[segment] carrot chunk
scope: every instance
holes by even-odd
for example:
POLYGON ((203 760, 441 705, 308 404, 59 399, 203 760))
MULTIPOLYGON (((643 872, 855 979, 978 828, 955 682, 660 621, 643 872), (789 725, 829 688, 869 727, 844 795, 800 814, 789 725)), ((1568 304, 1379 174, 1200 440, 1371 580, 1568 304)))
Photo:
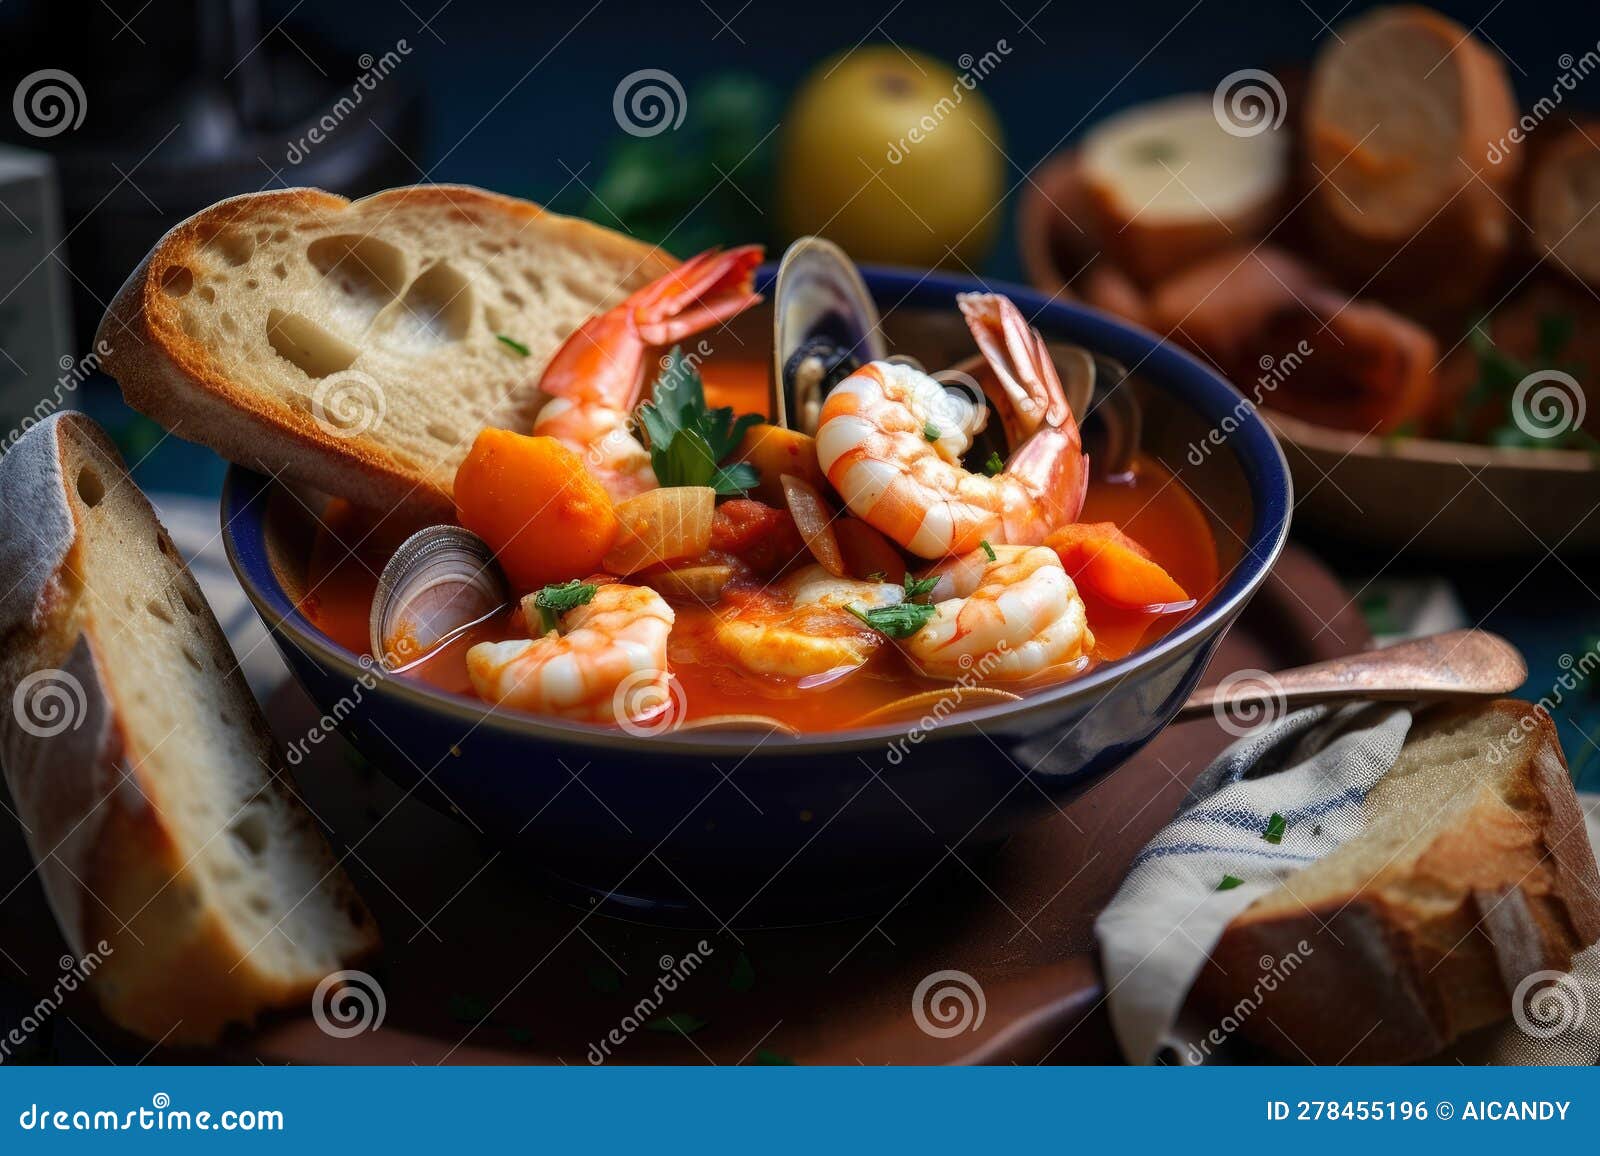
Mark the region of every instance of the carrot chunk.
POLYGON ((589 574, 601 568, 601 560, 616 540, 619 524, 608 495, 573 452, 554 438, 528 436, 493 428, 481 431, 453 481, 458 522, 487 541, 513 585, 523 592, 589 574))
POLYGON ((1068 573, 1089 592, 1116 606, 1133 609, 1146 609, 1190 602, 1192 598, 1151 557, 1149 551, 1110 522, 1072 524, 1059 528, 1045 539, 1045 545, 1055 550, 1068 573))

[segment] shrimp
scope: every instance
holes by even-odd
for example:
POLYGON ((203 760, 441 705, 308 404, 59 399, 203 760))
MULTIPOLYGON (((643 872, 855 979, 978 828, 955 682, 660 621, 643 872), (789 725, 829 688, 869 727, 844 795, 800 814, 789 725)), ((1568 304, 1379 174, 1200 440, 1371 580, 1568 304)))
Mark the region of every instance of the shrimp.
POLYGON ((816 436, 819 466, 853 513, 913 553, 930 560, 970 551, 984 541, 1035 546, 1057 527, 1075 520, 1083 504, 1088 480, 1088 458, 1045 343, 1010 300, 994 294, 961 294, 957 298, 970 330, 998 382, 989 391, 991 404, 1000 413, 1013 449, 1002 471, 993 477, 966 471, 960 460, 971 444, 973 431, 950 419, 950 399, 940 381, 910 366, 888 362, 870 362, 840 383, 824 400, 816 436))
POLYGON ((541 376, 538 389, 551 397, 534 420, 533 433, 557 438, 584 458, 589 470, 616 501, 657 487, 647 449, 627 427, 644 385, 647 354, 730 319, 762 299, 752 289, 753 271, 762 259, 763 249, 752 244, 725 252, 705 251, 637 291, 619 305, 588 320, 562 344, 541 376))
POLYGON ((734 610, 721 613, 716 629, 717 642, 744 668, 755 673, 803 679, 811 685, 827 676, 838 676, 864 666, 884 639, 845 608, 854 605, 859 611, 901 602, 905 591, 898 584, 857 581, 832 577, 818 564, 799 569, 772 591, 750 597, 734 610))
MULTIPOLYGON (((599 586, 591 601, 565 614, 565 633, 552 630, 541 637, 475 644, 466 654, 467 669, 476 693, 490 703, 579 720, 644 722, 672 706, 666 642, 676 617, 671 607, 651 588, 613 583, 599 586)), ((525 598, 524 611, 530 622, 538 622, 538 614, 525 598)))
POLYGON ((929 595, 934 601, 934 616, 903 643, 908 656, 927 674, 957 678, 974 669, 987 681, 1015 681, 1064 664, 1085 662, 1094 647, 1094 637, 1087 624, 1085 605, 1054 551, 1042 546, 996 545, 993 560, 982 549, 948 560, 928 572, 939 580, 929 595))

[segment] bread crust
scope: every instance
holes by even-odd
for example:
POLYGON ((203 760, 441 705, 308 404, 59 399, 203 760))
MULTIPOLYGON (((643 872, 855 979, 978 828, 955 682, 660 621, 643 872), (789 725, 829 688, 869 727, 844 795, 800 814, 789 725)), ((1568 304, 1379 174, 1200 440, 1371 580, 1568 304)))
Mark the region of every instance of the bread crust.
POLYGON ((421 518, 446 519, 452 514, 450 476, 403 461, 370 434, 339 438, 323 428, 307 413, 227 375, 206 344, 183 332, 179 303, 164 291, 163 280, 171 270, 188 267, 201 247, 228 227, 271 213, 317 218, 352 209, 437 208, 469 224, 480 217, 510 218, 575 240, 583 248, 634 263, 650 278, 668 270, 677 262, 659 250, 583 220, 552 214, 535 204, 464 185, 424 185, 392 189, 355 201, 317 189, 297 188, 241 195, 217 203, 172 228, 136 268, 114 298, 96 334, 97 348, 109 348, 103 366, 120 384, 127 403, 180 436, 207 446, 227 459, 273 475, 280 474, 373 510, 403 509, 421 518))
MULTIPOLYGON (((118 680, 107 673, 92 619, 83 604, 83 516, 70 494, 75 461, 89 456, 108 477, 137 495, 112 442, 82 414, 65 411, 31 428, 0 463, 0 477, 9 489, 26 476, 35 497, 53 485, 54 498, 37 512, 47 535, 0 533, 0 579, 10 583, 21 539, 44 563, 28 568, 0 640, 0 695, 11 708, 0 712, 0 752, 7 782, 52 908, 75 956, 99 956, 90 984, 109 1019, 144 1038, 175 1044, 210 1043, 231 1023, 250 1022, 264 1009, 306 1000, 320 977, 303 976, 291 983, 262 966, 250 943, 241 943, 196 876, 195 855, 179 845, 164 813, 175 801, 146 762, 130 755, 126 723, 132 705, 118 700, 118 680), (25 726, 17 692, 23 680, 47 671, 60 685, 81 687, 82 705, 67 704, 77 723, 60 729, 25 726)), ((319 835, 317 871, 359 931, 352 961, 377 952, 377 926, 319 835)), ((236 669, 216 675, 227 705, 245 713, 239 721, 262 751, 273 751, 267 726, 236 669)), ((309 829, 315 825, 281 774, 269 777, 261 790, 280 798, 309 829)), ((206 623, 204 634, 225 650, 227 643, 186 568, 180 577, 206 623)), ((162 543, 169 541, 141 494, 137 497, 162 543)))
POLYGON ((1286 914, 1264 913, 1261 899, 1227 926, 1193 996, 1213 1015, 1227 1015, 1263 970, 1263 960, 1297 959, 1293 974, 1261 998, 1260 1007, 1241 1019, 1240 1031, 1254 1043, 1284 1057, 1318 1063, 1399 1063, 1429 1058, 1467 1033, 1510 1016, 1512 994, 1523 977, 1540 970, 1566 971, 1573 956, 1600 939, 1600 877, 1553 723, 1536 705, 1501 699, 1489 705, 1438 708, 1418 719, 1417 728, 1476 712, 1490 712, 1503 722, 1506 734, 1525 733, 1508 756, 1520 760, 1505 794, 1484 789, 1466 814, 1436 836, 1403 880, 1388 872, 1337 898, 1286 914))

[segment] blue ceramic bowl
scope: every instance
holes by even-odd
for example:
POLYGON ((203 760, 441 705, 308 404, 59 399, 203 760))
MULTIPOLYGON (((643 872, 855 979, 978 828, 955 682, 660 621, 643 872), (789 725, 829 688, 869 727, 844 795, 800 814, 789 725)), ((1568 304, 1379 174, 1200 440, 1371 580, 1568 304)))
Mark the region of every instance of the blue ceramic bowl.
MULTIPOLYGON (((623 909, 734 924, 845 912, 923 872, 951 846, 966 852, 1001 839, 1112 771, 1160 730, 1194 687, 1220 637, 1260 584, 1285 542, 1290 518, 1290 483, 1283 456, 1267 428, 1234 389, 1191 356, 1117 320, 1019 288, 1000 285, 1050 338, 1081 344, 1135 370, 1128 384, 1142 407, 1145 451, 1164 461, 1211 513, 1225 574, 1219 591, 1177 630, 1127 658, 1019 701, 972 710, 923 731, 898 724, 792 738, 681 731, 641 740, 610 729, 504 711, 400 677, 378 677, 366 659, 328 638, 297 609, 314 525, 298 500, 261 474, 233 467, 223 490, 222 527, 234 571, 305 690, 365 757, 425 799, 460 810, 498 846, 519 852, 550 879, 623 909)), ((929 364, 950 364, 973 350, 953 306, 956 293, 985 287, 969 278, 866 269, 894 348, 918 354, 929 364)), ((747 315, 745 355, 770 348, 770 313, 747 315)))

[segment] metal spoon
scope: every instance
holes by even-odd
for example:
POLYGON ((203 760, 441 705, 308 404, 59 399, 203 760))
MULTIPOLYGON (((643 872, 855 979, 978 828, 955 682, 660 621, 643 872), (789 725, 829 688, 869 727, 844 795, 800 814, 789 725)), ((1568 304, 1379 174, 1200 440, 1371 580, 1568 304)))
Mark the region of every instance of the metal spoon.
POLYGON ((1234 677, 1196 691, 1178 711, 1175 722, 1210 714, 1264 707, 1280 711, 1314 704, 1354 700, 1415 701, 1467 700, 1505 695, 1518 689, 1527 677, 1526 663, 1511 642, 1483 630, 1460 630, 1428 636, 1382 648, 1274 673, 1248 672, 1251 677, 1234 677))

